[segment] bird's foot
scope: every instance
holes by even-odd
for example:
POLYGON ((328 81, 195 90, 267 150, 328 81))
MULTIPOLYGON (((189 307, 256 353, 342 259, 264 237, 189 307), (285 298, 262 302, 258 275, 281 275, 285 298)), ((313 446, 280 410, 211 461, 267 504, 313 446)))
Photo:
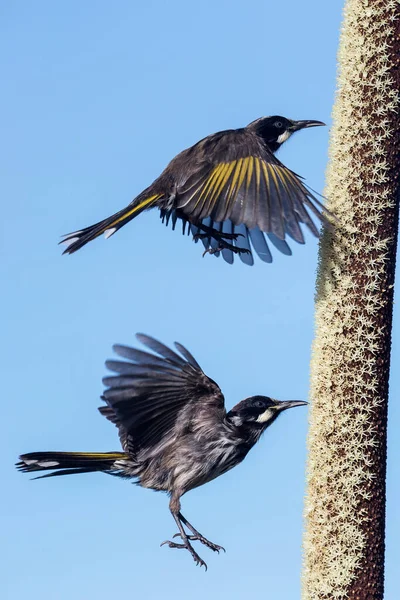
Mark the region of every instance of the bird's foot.
POLYGON ((232 251, 235 254, 244 254, 246 253, 251 254, 250 250, 246 248, 240 248, 228 243, 223 241, 224 240, 220 240, 218 246, 214 248, 210 248, 206 249, 203 253, 203 257, 208 253, 212 255, 225 249, 232 251))
MULTIPOLYGON (((185 543, 178 543, 168 540, 166 540, 160 544, 160 546, 167 545, 171 548, 185 549, 189 551, 196 564, 197 565, 204 566, 207 572, 207 565, 195 551, 188 540, 186 544, 184 539, 183 542, 185 543)), ((192 536, 189 537, 192 539, 192 536)))
MULTIPOLYGON (((194 541, 199 541, 213 551, 219 553, 222 549, 225 553, 226 552, 225 548, 214 543, 207 539, 203 536, 201 534, 197 534, 195 535, 189 535, 187 536, 189 540, 194 541)), ((182 537, 180 533, 176 533, 173 537, 174 538, 178 537, 182 537)))
POLYGON ((240 233, 231 233, 217 232, 213 235, 210 233, 199 232, 193 235, 193 241, 196 241, 208 238, 213 237, 217 240, 216 236, 218 236, 218 240, 231 240, 236 241, 240 237, 244 237, 244 235, 240 233))

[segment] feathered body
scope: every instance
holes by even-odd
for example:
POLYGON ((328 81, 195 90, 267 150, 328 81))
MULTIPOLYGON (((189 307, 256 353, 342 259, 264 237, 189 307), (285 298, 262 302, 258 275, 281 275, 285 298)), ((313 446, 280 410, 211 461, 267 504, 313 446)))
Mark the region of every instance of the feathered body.
POLYGON ((26 472, 49 471, 44 477, 100 471, 124 478, 131 478, 143 487, 167 492, 171 496, 170 507, 184 544, 168 543, 171 547, 186 547, 197 563, 205 564, 192 547, 189 540, 196 539, 215 551, 221 548, 200 535, 180 512, 180 497, 188 491, 212 480, 240 463, 265 430, 283 410, 307 403, 300 401, 281 402, 264 396, 254 396, 240 402, 229 412, 225 411, 224 397, 218 385, 202 371, 198 363, 185 347, 176 343, 179 354, 149 336, 138 334, 139 338, 153 353, 117 344, 114 349, 126 361, 110 360, 105 363, 115 374, 104 379, 106 389, 102 398, 106 404, 98 410, 118 427, 123 452, 95 453, 53 452, 38 452, 21 455, 18 469, 26 472), (193 535, 188 537, 182 526, 189 528, 193 535))
POLYGON ((265 429, 261 427, 256 430, 243 427, 236 427, 230 420, 215 413, 214 409, 206 404, 200 410, 196 407, 186 407, 182 412, 179 424, 174 428, 173 435, 154 451, 143 450, 138 452, 136 456, 114 462, 112 468, 121 470, 116 474, 128 475, 137 479, 139 484, 144 487, 167 492, 172 494, 174 490, 180 490, 181 495, 216 478, 240 463, 265 429), (179 445, 175 442, 179 438, 179 445))
POLYGON ((61 243, 66 245, 65 253, 72 253, 103 233, 109 237, 144 210, 159 208, 162 218, 167 224, 171 221, 174 229, 178 220, 182 222, 183 231, 191 232, 197 240, 202 239, 206 250, 217 256, 221 253, 226 262, 232 263, 235 252, 247 264, 253 264, 253 249, 263 262, 272 262, 272 257, 266 238, 284 254, 292 254, 285 239, 287 235, 299 243, 304 244, 304 235, 300 226, 303 222, 314 235, 318 237, 318 230, 309 213, 324 221, 321 203, 305 185, 299 176, 283 165, 274 154, 279 148, 294 132, 304 128, 324 124, 318 121, 295 121, 277 116, 260 118, 243 128, 219 132, 205 138, 176 156, 156 180, 125 208, 108 218, 82 230, 66 235, 61 243))

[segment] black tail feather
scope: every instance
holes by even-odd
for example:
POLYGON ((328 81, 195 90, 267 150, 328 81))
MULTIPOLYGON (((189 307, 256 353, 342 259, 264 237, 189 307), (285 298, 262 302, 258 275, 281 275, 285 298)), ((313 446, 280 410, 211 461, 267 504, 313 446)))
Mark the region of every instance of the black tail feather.
POLYGON ((96 472, 97 471, 109 473, 118 472, 119 468, 115 464, 116 461, 129 459, 127 454, 120 452, 97 453, 52 452, 35 452, 21 455, 20 460, 15 466, 22 472, 28 472, 32 473, 40 471, 52 471, 52 472, 33 478, 36 479, 78 473, 96 472))
POLYGON ((63 254, 72 254, 94 239, 104 233, 107 238, 113 234, 143 211, 153 207, 161 197, 160 193, 149 195, 147 190, 139 196, 130 204, 125 208, 105 219, 93 225, 77 231, 64 235, 60 243, 66 246, 63 254))

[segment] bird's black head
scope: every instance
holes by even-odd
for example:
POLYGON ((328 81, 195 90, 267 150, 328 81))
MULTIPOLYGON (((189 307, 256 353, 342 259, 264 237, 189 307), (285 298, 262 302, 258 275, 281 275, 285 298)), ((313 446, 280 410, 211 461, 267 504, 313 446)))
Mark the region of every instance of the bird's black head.
POLYGON ((307 404, 307 402, 301 401, 280 401, 264 396, 253 396, 238 403, 227 415, 227 419, 237 427, 247 426, 262 431, 268 427, 283 411, 290 408, 307 404))
POLYGON ((296 121, 280 116, 272 116, 268 117, 262 117, 250 123, 246 128, 252 130, 263 139, 273 153, 295 132, 305 128, 326 125, 322 122, 313 120, 304 120, 296 121))

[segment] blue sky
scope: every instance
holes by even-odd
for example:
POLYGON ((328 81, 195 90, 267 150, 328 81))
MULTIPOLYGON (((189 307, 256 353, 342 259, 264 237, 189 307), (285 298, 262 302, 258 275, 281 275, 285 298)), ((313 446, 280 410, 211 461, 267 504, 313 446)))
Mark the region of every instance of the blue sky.
MULTIPOLYGON (((132 344, 135 331, 144 331, 168 343, 179 340, 191 350, 206 372, 220 383, 228 407, 256 392, 284 399, 308 397, 310 345, 313 337, 313 300, 318 243, 308 235, 307 246, 293 245, 293 257, 275 255, 273 265, 231 266, 212 257, 201 258, 201 248, 161 225, 156 211, 144 214, 109 240, 97 240, 72 257, 60 256, 59 236, 97 221, 121 208, 154 179, 176 153, 214 131, 242 126, 261 115, 278 114, 300 119, 319 119, 329 123, 335 85, 336 57, 342 0, 268 3, 264 0, 183 2, 42 2, 0 4, 0 67, 2 72, 0 171, 2 206, 2 334, 2 461, 1 529, 8 542, 0 549, 7 600, 81 600, 128 596, 173 599, 179 590, 189 590, 190 599, 225 597, 237 599, 256 593, 285 600, 299 598, 307 410, 289 411, 272 427, 239 468, 183 497, 183 513, 207 536, 228 549, 220 557, 200 548, 209 568, 207 574, 195 567, 188 554, 158 546, 175 532, 166 497, 99 474, 32 482, 12 467, 19 453, 38 450, 75 450, 104 451, 119 449, 117 431, 97 411, 107 359, 115 342, 132 344)), ((398 402, 400 376, 392 370, 388 477, 387 600, 396 597, 396 566, 400 560, 400 519, 395 507, 400 491, 398 471, 400 412, 398 402)), ((279 157, 317 190, 323 190, 329 128, 316 128, 294 136, 279 157)), ((399 318, 395 314, 392 365, 399 364, 399 318)))

